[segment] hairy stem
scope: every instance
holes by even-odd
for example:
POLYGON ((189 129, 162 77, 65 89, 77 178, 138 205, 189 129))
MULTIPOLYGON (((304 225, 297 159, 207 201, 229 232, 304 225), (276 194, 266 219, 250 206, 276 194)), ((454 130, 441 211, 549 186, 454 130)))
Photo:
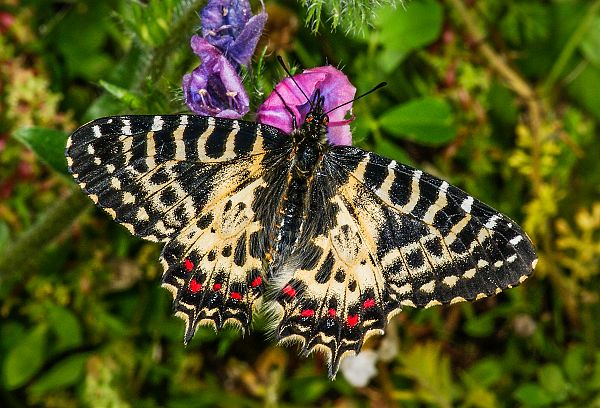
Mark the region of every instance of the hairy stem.
POLYGON ((20 235, 19 239, 7 248, 5 250, 0 257, 0 287, 16 273, 32 263, 36 255, 40 253, 42 249, 62 232, 69 228, 70 226, 88 205, 89 201, 77 188, 72 188, 69 193, 45 212, 36 223, 20 235))
POLYGON ((199 24, 198 11, 206 2, 206 0, 195 0, 188 5, 176 22, 170 32, 170 36, 165 42, 155 49, 151 56, 148 66, 148 73, 154 81, 160 78, 161 74, 165 71, 169 56, 183 44, 188 45, 191 31, 190 27, 193 27, 199 24))

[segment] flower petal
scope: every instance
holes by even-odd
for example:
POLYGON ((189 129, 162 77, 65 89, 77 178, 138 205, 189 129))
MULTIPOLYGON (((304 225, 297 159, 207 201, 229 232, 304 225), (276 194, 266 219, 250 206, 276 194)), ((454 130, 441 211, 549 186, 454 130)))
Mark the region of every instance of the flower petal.
MULTIPOLYGON (((324 110, 327 111, 353 99, 356 89, 350 82, 345 74, 330 65, 306 70, 293 77, 298 86, 289 78, 283 79, 271 94, 259 108, 257 112, 257 121, 276 127, 287 133, 292 132, 292 116, 285 107, 286 104, 293 113, 299 127, 303 122, 306 114, 310 108, 306 96, 310 98, 318 88, 324 99, 324 110)), ((346 113, 351 110, 352 104, 348 104, 342 108, 334 110, 329 114, 330 124, 328 128, 328 141, 335 145, 351 145, 352 139, 349 125, 349 121, 346 117, 346 113)))
POLYGON ((235 69, 218 49, 199 36, 193 36, 191 43, 192 49, 202 60, 200 66, 193 70, 191 74, 187 74, 183 77, 182 84, 185 102, 190 109, 197 114, 229 118, 240 118, 249 111, 249 98, 235 69))
POLYGON ((249 65, 267 20, 267 14, 263 12, 256 15, 251 18, 235 40, 229 44, 226 52, 229 57, 241 65, 249 65))
POLYGON ((208 42, 221 50, 233 63, 248 66, 262 32, 268 16, 264 11, 253 17, 248 0, 210 0, 201 12, 202 34, 208 42))

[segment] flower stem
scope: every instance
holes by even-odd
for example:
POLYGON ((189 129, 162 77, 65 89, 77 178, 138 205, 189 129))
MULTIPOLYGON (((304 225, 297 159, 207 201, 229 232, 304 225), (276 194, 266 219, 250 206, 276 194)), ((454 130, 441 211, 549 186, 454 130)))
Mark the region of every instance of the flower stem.
POLYGON ((492 69, 496 71, 508 84, 513 90, 526 104, 528 111, 529 126, 533 141, 531 150, 532 156, 532 173, 531 177, 532 181, 534 195, 537 196, 542 183, 540 171, 541 166, 540 159, 540 153, 541 143, 540 138, 543 110, 535 91, 521 75, 507 64, 505 60, 485 41, 485 34, 475 22, 475 18, 472 14, 466 7, 463 0, 447 0, 456 11, 458 16, 464 25, 467 33, 475 42, 479 51, 487 61, 492 69))
MULTIPOLYGON (((196 0, 190 3, 183 2, 185 9, 175 23, 170 31, 170 35, 166 41, 155 49, 150 58, 150 62, 147 67, 149 76, 154 80, 159 79, 164 72, 169 60, 169 56, 183 44, 187 47, 189 44, 189 40, 191 32, 190 27, 195 27, 198 23, 198 11, 206 2, 206 0, 196 0)), ((140 78, 145 79, 142 75, 140 78)))
POLYGON ((30 228, 20 235, 18 240, 17 240, 0 254, 0 287, 3 287, 6 281, 27 266, 30 266, 42 249, 62 232, 68 229, 70 226, 88 205, 89 201, 77 188, 72 188, 68 194, 46 211, 37 222, 33 224, 30 228))
POLYGON ((527 100, 533 97, 534 91, 524 79, 506 63, 504 59, 485 41, 485 34, 475 22, 475 19, 470 11, 466 7, 463 0, 447 0, 455 10, 465 26, 467 32, 473 40, 482 54, 488 61, 491 67, 503 78, 507 81, 509 85, 518 95, 527 100))

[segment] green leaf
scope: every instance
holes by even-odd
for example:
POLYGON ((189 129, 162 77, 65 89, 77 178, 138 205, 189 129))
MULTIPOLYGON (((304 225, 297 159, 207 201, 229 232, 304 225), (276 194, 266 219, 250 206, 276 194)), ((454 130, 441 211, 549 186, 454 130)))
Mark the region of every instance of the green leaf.
POLYGON ((501 364, 495 359, 487 358, 480 361, 476 363, 469 369, 468 373, 470 377, 476 379, 478 385, 485 387, 489 387, 499 381, 502 376, 503 368, 501 364))
POLYGON ((55 305, 51 305, 48 314, 48 320, 51 328, 56 336, 57 340, 53 342, 53 352, 60 352, 80 346, 83 342, 81 326, 76 316, 68 309, 55 305))
POLYGON ((515 392, 515 397, 523 406, 530 407, 542 407, 547 406, 553 403, 553 401, 547 391, 535 384, 528 383, 519 387, 515 392))
POLYGON ((102 80, 101 79, 100 84, 105 90, 116 98, 121 101, 132 109, 138 109, 143 106, 142 100, 140 97, 127 89, 121 87, 102 80))
POLYGON ((218 346, 217 348, 216 355, 220 357, 225 357, 230 349, 239 338, 238 332, 230 328, 227 328, 220 333, 218 346))
POLYGON ((473 316, 466 321, 464 327, 469 336, 478 337, 485 337, 489 336, 496 331, 495 316, 491 314, 483 314, 481 315, 473 316))
POLYGON ((0 248, 6 248, 10 239, 10 230, 8 226, 5 222, 1 221, 0 222, 0 248))
POLYGON ((391 134, 403 138, 419 143, 436 146, 445 144, 454 139, 456 135, 456 130, 453 124, 453 118, 450 106, 445 100, 432 97, 423 97, 395 107, 387 111, 379 118, 381 127, 391 134))
POLYGON ((379 11, 376 26, 380 28, 379 42, 387 49, 396 51, 405 55, 411 51, 428 45, 435 41, 441 33, 443 18, 441 5, 436 0, 423 0, 421 1, 413 1, 406 3, 404 7, 384 7, 379 11))
POLYGON ((381 155, 405 164, 412 165, 412 161, 404 149, 389 141, 384 139, 382 139, 377 141, 374 150, 377 153, 381 155))
POLYGON ((453 405, 452 403, 457 390, 452 380, 452 374, 449 358, 442 353, 440 344, 431 342, 417 345, 408 351, 400 355, 403 364, 402 373, 406 376, 414 380, 417 384, 416 391, 420 399, 424 401, 437 406, 448 407, 453 405))
POLYGON ((508 88, 496 82, 491 84, 488 94, 489 111, 494 118, 505 124, 513 124, 517 122, 519 111, 516 106, 513 94, 508 88))
POLYGON ((580 48, 584 55, 587 60, 598 67, 600 67, 600 17, 597 17, 594 23, 592 23, 586 35, 580 44, 580 48))
POLYGON ((469 390, 466 395, 465 402, 463 406, 471 407, 484 408, 495 408, 499 406, 497 399, 495 395, 492 391, 478 387, 469 390))
POLYGON ((302 377, 298 378, 290 379, 289 386, 293 401, 297 404, 302 404, 304 405, 313 404, 329 389, 329 385, 320 378, 314 377, 302 377))
POLYGON ((27 146, 44 162, 56 171, 64 175, 68 175, 67 165, 64 153, 68 134, 62 131, 44 128, 33 127, 31 128, 24 128, 18 129, 12 134, 15 138, 27 146))
POLYGON ((3 368, 4 381, 7 389, 15 389, 21 386, 31 379, 39 370, 44 363, 46 352, 46 342, 47 326, 41 324, 28 334, 8 352, 3 368))
POLYGON ((575 345, 569 349, 565 357, 563 364, 564 370, 568 378, 572 381, 577 381, 582 378, 585 373, 585 368, 588 360, 586 351, 584 347, 580 345, 575 345))
POLYGON ((30 391, 35 394, 42 394, 52 390, 61 389, 76 384, 83 375, 86 362, 88 358, 88 354, 77 354, 69 357, 59 362, 50 369, 30 387, 30 391))
POLYGON ((16 344, 21 342, 26 332, 26 330, 23 325, 19 322, 6 319, 1 322, 0 327, 0 350, 3 351, 11 348, 15 346, 16 344))
POLYGON ((52 38, 56 47, 60 53, 60 67, 67 72, 70 77, 76 77, 91 81, 106 74, 114 68, 114 49, 120 46, 114 40, 110 42, 110 49, 108 45, 110 30, 115 26, 115 19, 107 18, 98 18, 98 16, 108 16, 111 12, 110 2, 88 2, 85 7, 73 7, 60 18, 60 24, 56 24, 56 28, 52 33, 52 38))
POLYGON ((600 352, 597 352, 595 356, 595 362, 593 370, 590 376, 589 377, 589 384, 590 388, 596 390, 600 390, 600 352))
POLYGON ((568 397, 569 385, 565 380, 561 370, 556 364, 549 364, 542 367, 539 372, 538 375, 540 381, 540 385, 546 390, 547 394, 551 396, 555 402, 562 402, 568 397))
POLYGON ((567 91, 572 99, 580 106, 581 106, 587 110, 598 120, 600 120, 600 92, 597 92, 597 88, 592 85, 600 82, 600 66, 597 67, 589 63, 574 80, 567 85, 567 91))
POLYGON ((500 22, 500 28, 505 38, 514 44, 522 44, 538 42, 547 40, 550 29, 550 21, 548 7, 534 3, 531 4, 524 2, 514 4, 507 8, 507 14, 500 22))

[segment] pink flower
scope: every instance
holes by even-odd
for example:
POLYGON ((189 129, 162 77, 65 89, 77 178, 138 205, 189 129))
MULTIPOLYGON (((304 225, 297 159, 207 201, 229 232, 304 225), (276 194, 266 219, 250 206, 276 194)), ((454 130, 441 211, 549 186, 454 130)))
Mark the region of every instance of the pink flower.
MULTIPOLYGON (((310 105, 303 93, 312 99, 314 92, 318 89, 324 99, 324 111, 326 112, 353 99, 356 89, 342 72, 332 66, 324 66, 306 70, 293 77, 298 86, 288 77, 282 80, 275 88, 279 95, 274 91, 257 110, 257 119, 259 123, 271 125, 287 133, 291 133, 293 120, 290 114, 284 105, 284 101, 294 114, 297 125, 301 126, 307 113, 310 109, 310 105), (302 88, 302 92, 298 87, 302 88)), ((352 119, 346 119, 347 112, 351 111, 352 103, 329 113, 328 138, 329 142, 334 145, 352 145, 352 137, 349 124, 352 119)))

